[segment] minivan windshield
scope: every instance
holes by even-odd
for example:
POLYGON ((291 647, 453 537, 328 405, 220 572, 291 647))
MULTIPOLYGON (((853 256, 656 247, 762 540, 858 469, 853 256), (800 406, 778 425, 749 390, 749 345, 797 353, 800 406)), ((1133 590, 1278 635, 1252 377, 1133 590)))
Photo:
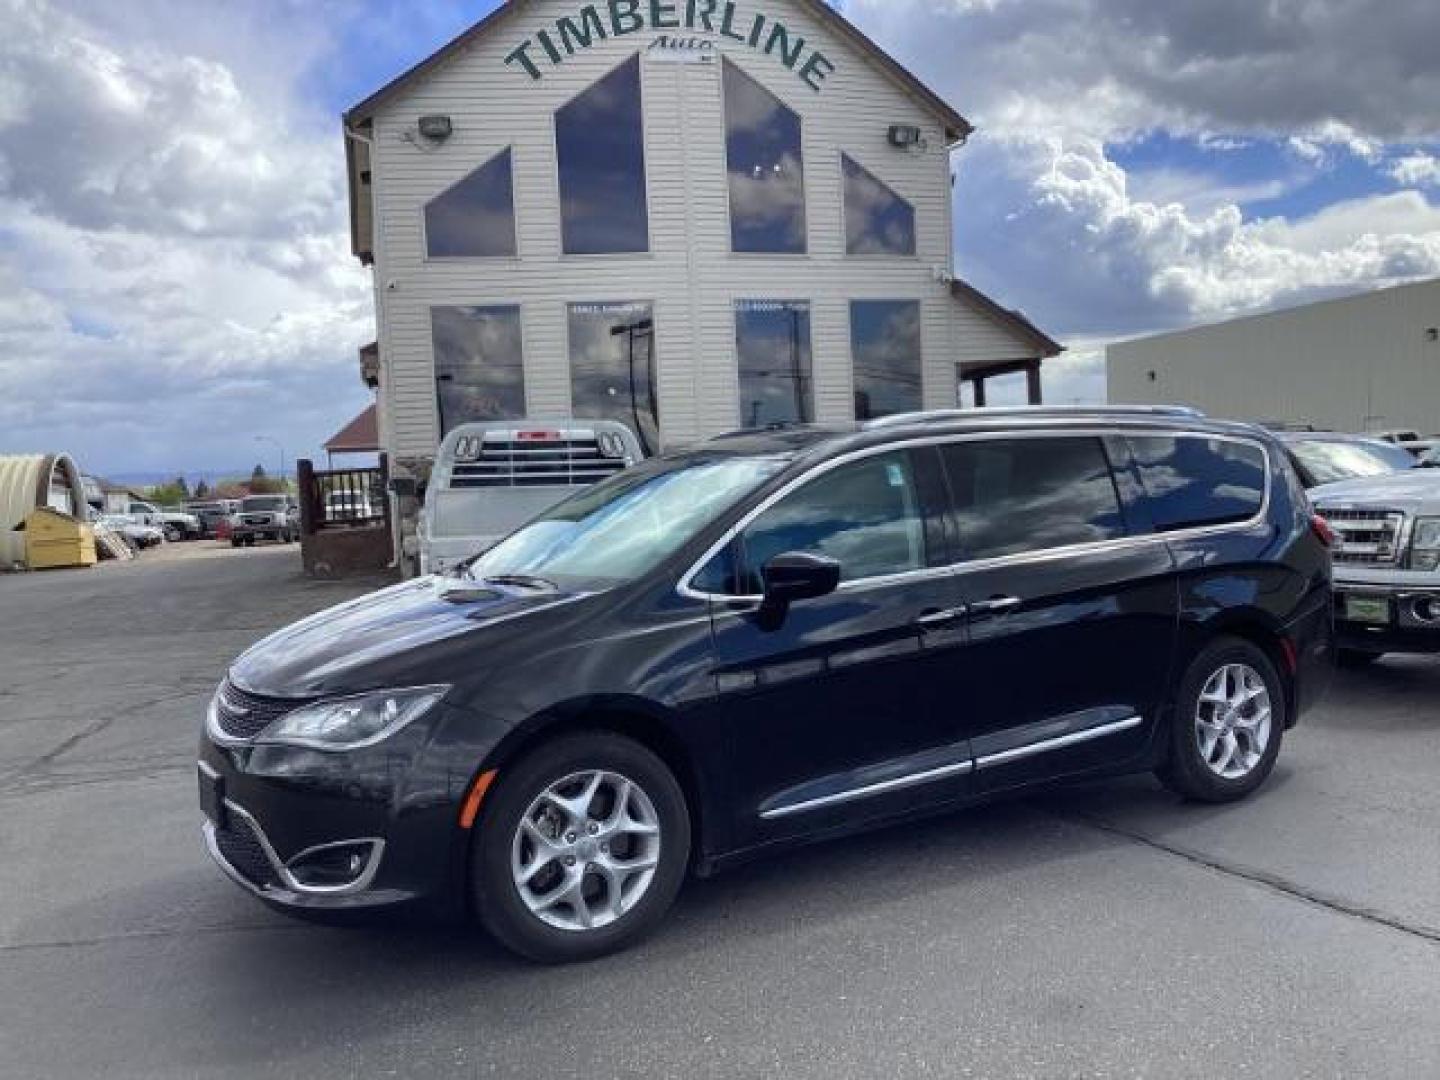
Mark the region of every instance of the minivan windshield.
POLYGON ((473 561, 465 570, 476 579, 531 578, 550 583, 563 578, 597 579, 612 584, 636 579, 682 548, 689 540, 790 463, 789 455, 740 458, 690 458, 647 462, 565 500, 473 561))
POLYGON ((1314 479, 1315 484, 1326 484, 1345 480, 1377 476, 1414 467, 1417 460, 1406 450, 1393 444, 1376 441, 1361 442, 1338 440, 1304 439, 1291 444, 1292 452, 1314 479))
POLYGON ((243 511, 277 511, 286 509, 286 499, 282 497, 252 497, 244 499, 241 507, 243 511))

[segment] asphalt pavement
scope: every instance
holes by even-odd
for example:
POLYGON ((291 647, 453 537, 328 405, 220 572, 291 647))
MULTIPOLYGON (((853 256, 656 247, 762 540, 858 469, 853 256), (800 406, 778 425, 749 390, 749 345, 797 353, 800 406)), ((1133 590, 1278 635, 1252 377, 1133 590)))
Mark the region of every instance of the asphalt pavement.
POLYGON ((388 1076, 653 1077, 1440 1077, 1440 661, 1402 658, 1339 677, 1327 703, 1290 736, 1271 782, 1250 802, 1221 808, 1184 804, 1145 778, 1097 784, 823 845, 688 886, 662 933, 636 950, 584 966, 544 970, 510 958, 477 930, 442 926, 318 927, 273 914, 227 881, 202 850, 193 755, 203 708, 228 660, 265 632, 377 584, 306 582, 294 547, 235 551, 206 543, 90 571, 0 576, 0 1077, 388 1076))

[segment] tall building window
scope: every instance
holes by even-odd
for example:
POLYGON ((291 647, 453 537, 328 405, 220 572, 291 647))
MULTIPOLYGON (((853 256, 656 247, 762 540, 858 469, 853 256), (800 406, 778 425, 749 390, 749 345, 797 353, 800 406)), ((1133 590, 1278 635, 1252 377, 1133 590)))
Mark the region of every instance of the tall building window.
POLYGON ((754 428, 789 422, 812 422, 814 417, 810 303, 803 301, 769 300, 743 300, 736 303, 736 329, 742 426, 754 428))
POLYGON ((563 249, 566 254, 642 253, 649 249, 640 65, 638 54, 557 111, 555 121, 561 205, 563 249))
POLYGON ((860 421, 920 410, 922 405, 921 307, 919 301, 856 301, 851 304, 851 342, 854 373, 855 415, 860 421))
POLYGON ((727 164, 733 251, 737 252, 803 254, 806 250, 806 227, 801 118, 731 61, 725 61, 723 75, 726 122, 727 164))
POLYGON ((517 252, 513 196, 513 171, 512 150, 507 148, 432 200, 425 206, 425 227, 427 252, 430 257, 496 257, 515 256, 517 252))
POLYGON ((655 358, 653 305, 647 302, 621 302, 571 303, 568 313, 573 412, 576 417, 620 421, 635 431, 647 453, 655 453, 660 447, 655 358))
POLYGON ((853 255, 886 254, 916 255, 916 233, 914 207, 847 155, 842 155, 846 227, 847 253, 853 255))
POLYGON ((524 373, 519 306, 470 307, 444 306, 431 309, 436 384, 442 437, 455 427, 468 422, 524 418, 526 411, 524 373))

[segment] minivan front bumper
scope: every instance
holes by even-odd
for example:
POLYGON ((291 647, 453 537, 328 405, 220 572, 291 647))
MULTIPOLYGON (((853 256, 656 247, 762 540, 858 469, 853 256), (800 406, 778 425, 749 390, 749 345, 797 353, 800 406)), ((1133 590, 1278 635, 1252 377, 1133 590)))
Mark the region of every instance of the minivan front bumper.
POLYGON ((360 751, 338 754, 281 746, 217 744, 208 734, 202 737, 197 768, 204 842, 211 856, 234 883, 273 907, 298 912, 342 912, 419 907, 452 914, 460 907, 468 835, 458 827, 460 805, 471 778, 467 773, 451 775, 421 763, 426 732, 406 730, 390 743, 360 751))

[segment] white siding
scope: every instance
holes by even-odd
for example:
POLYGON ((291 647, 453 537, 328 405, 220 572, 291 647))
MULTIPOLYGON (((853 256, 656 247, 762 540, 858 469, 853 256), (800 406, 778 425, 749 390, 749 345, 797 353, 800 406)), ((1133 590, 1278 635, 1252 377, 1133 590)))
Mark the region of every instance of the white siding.
POLYGON ((1414 428, 1425 434, 1440 430, 1440 342, 1430 341, 1429 331, 1440 326, 1440 279, 1112 346, 1107 351, 1109 397, 1116 402, 1192 404, 1214 415, 1247 420, 1282 420, 1350 431, 1414 428))
POLYGON ((712 34, 721 50, 803 117, 809 255, 801 257, 731 254, 720 66, 642 62, 652 251, 640 256, 563 256, 553 126, 553 111, 653 40, 651 31, 599 43, 554 68, 540 59, 544 77, 536 82, 503 59, 520 41, 580 6, 572 1, 527 4, 462 53, 383 106, 374 119, 375 262, 381 349, 386 371, 380 430, 398 458, 432 456, 438 440, 429 308, 441 304, 521 304, 528 406, 532 417, 567 415, 570 407, 566 304, 586 300, 654 301, 661 423, 666 445, 683 444, 735 427, 739 421, 733 304, 737 299, 778 298, 811 300, 818 418, 844 420, 852 413, 848 301, 855 299, 912 299, 922 301, 926 406, 944 407, 955 403, 955 362, 1033 355, 985 316, 954 301, 935 271, 951 270, 951 197, 949 164, 941 122, 880 69, 788 0, 773 0, 763 6, 838 66, 817 94, 778 59, 712 34), (424 203, 509 144, 514 147, 518 258, 427 260, 422 225, 424 203), (916 207, 919 254, 914 258, 846 257, 840 155, 844 150, 916 207), (427 112, 451 115, 455 134, 440 147, 422 149, 406 138, 427 112), (920 125, 929 148, 912 154, 888 146, 887 129, 896 123, 920 125))

